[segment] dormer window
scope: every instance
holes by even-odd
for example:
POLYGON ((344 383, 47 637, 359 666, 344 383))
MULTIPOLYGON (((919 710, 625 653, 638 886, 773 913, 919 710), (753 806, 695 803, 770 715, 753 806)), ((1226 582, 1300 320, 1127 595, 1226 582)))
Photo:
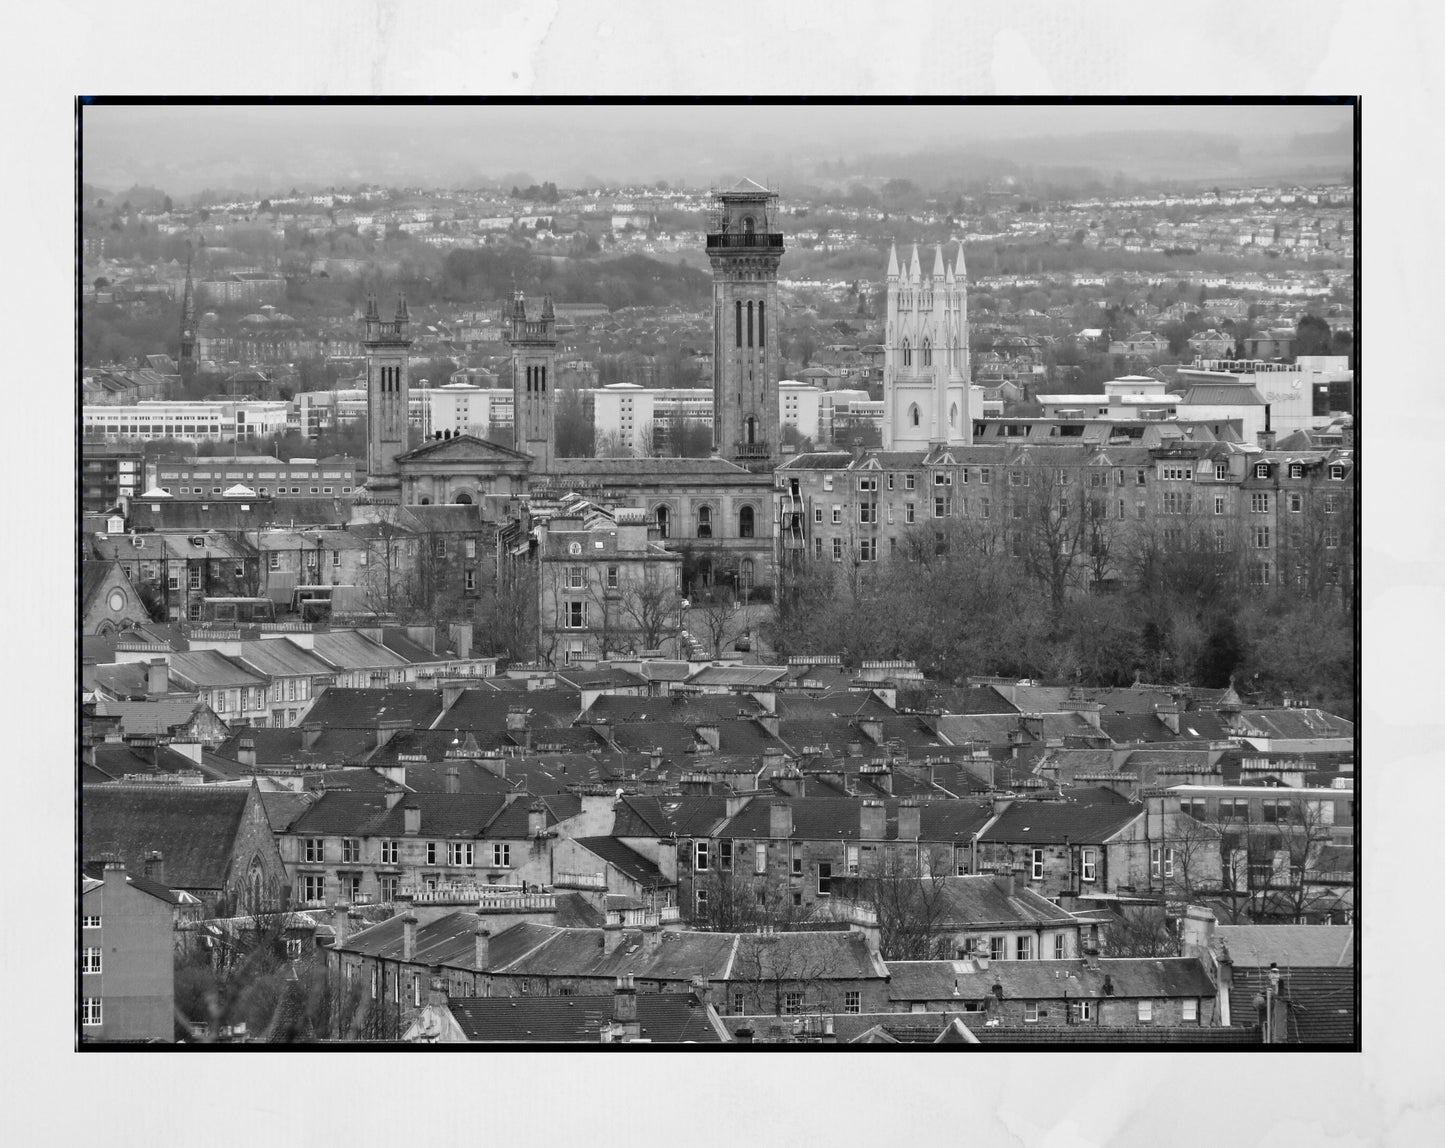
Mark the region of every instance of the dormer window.
POLYGON ((1331 480, 1343 480, 1345 476, 1345 467, 1342 465, 1331 465, 1329 472, 1329 476, 1331 480))
POLYGON ((1254 474, 1257 479, 1266 479, 1269 477, 1270 469, 1268 464, 1257 464, 1254 469, 1254 474))

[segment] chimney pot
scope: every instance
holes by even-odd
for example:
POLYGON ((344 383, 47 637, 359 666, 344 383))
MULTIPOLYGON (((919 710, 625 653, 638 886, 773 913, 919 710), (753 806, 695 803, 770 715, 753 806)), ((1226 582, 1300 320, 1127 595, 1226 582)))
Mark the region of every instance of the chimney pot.
POLYGON ((403 924, 403 961, 410 962, 414 959, 416 944, 417 919, 412 913, 408 913, 402 918, 403 924))

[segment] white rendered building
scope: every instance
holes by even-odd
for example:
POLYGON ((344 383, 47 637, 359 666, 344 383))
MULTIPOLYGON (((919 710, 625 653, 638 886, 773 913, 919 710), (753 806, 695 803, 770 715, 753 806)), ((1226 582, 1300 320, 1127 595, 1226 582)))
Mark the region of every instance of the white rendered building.
POLYGON ((146 400, 133 405, 87 405, 82 407, 83 436, 111 441, 174 438, 192 441, 229 441, 283 434, 287 431, 290 404, 284 401, 249 400, 187 401, 146 400))

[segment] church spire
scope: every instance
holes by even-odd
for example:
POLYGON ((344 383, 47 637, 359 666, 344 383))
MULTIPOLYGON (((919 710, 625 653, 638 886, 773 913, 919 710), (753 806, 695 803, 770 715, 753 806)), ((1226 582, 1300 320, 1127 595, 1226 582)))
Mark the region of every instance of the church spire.
POLYGON ((187 327, 193 325, 195 310, 192 276, 192 254, 189 242, 187 242, 187 262, 183 293, 183 309, 182 318, 183 326, 187 327))
POLYGON ((409 314, 404 294, 398 294, 398 304, 395 319, 398 322, 409 322, 409 314))
POLYGON ((940 279, 944 277, 945 273, 945 265, 941 245, 936 245, 935 252, 935 261, 932 273, 933 279, 940 279))
POLYGON ((555 318, 555 313, 552 298, 548 293, 544 298, 541 315, 542 320, 550 320, 555 318))
POLYGON ((959 245, 956 269, 956 278, 961 281, 965 280, 967 275, 965 263, 964 244, 960 240, 959 245))
POLYGON ((899 278, 899 265, 897 255, 896 244, 891 244, 887 272, 887 278, 891 280, 899 278))
POLYGON ((920 258, 917 243, 913 247, 909 273, 909 277, 912 282, 916 283, 921 282, 922 276, 920 258))
POLYGON ((379 313, 374 292, 368 290, 367 302, 365 316, 366 320, 374 320, 379 321, 379 313))

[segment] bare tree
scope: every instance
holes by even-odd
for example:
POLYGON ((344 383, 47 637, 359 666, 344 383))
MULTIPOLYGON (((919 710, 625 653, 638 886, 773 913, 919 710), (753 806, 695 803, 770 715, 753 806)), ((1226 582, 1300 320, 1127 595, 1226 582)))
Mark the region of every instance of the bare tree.
POLYGON ((649 563, 642 581, 629 583, 621 592, 618 602, 619 613, 631 624, 643 649, 660 649, 665 639, 675 636, 681 627, 681 598, 672 582, 661 577, 659 571, 649 563))
POLYGON ((949 925, 950 907, 946 880, 951 870, 952 852, 949 847, 920 845, 914 848, 903 845, 883 849, 875 872, 856 880, 859 903, 873 910, 879 921, 881 954, 885 960, 924 960, 947 959, 954 956, 953 929, 949 925))
POLYGON ((701 630, 714 658, 719 657, 725 645, 739 636, 746 627, 746 611, 730 587, 713 586, 698 600, 692 603, 691 615, 701 630))
POLYGON ((1166 908, 1162 905, 1127 907, 1116 921, 1112 921, 1104 931, 1103 955, 1107 957, 1146 957, 1177 956, 1179 952, 1178 940, 1171 926, 1166 908))
POLYGON ((729 983, 729 992, 743 995, 744 1011, 788 1015, 840 1011, 832 997, 831 982, 838 973, 836 949, 828 942, 829 934, 820 932, 762 932, 740 935, 729 983))

